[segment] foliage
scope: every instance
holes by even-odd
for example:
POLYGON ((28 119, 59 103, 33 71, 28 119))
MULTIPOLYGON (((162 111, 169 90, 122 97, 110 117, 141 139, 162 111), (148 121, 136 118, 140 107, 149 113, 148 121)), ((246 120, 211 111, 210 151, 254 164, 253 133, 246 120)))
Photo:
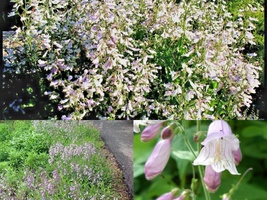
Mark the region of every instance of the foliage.
POLYGON ((261 56, 251 59, 256 51, 261 51, 263 45, 262 34, 258 29, 262 29, 262 24, 255 24, 258 19, 262 20, 263 13, 262 6, 256 2, 252 4, 245 0, 237 9, 230 3, 223 0, 215 1, 154 1, 148 0, 136 1, 130 0, 122 1, 50 0, 45 1, 37 0, 26 1, 24 5, 21 0, 11 0, 16 3, 11 15, 20 15, 24 27, 16 29, 15 37, 10 39, 10 43, 15 42, 21 44, 17 47, 4 47, 9 54, 5 58, 5 65, 15 69, 16 73, 24 73, 35 74, 41 78, 42 94, 48 95, 51 103, 50 116, 65 119, 80 119, 89 117, 92 112, 99 118, 105 117, 110 119, 121 118, 183 118, 187 119, 242 118, 242 110, 249 107, 252 102, 251 94, 255 93, 255 88, 259 86, 259 73, 262 67, 261 56), (250 10, 243 15, 241 10, 248 6, 250 10))
POLYGON ((5 134, 5 139, 0 141, 0 199, 7 199, 13 198, 20 199, 75 199, 94 198, 99 199, 116 198, 118 195, 114 188, 117 183, 110 165, 106 162, 106 157, 102 155, 102 148, 104 144, 100 137, 98 130, 92 127, 85 122, 43 121, 2 121, 0 124, 0 136, 5 134))
MULTIPOLYGON (((174 188, 178 188, 181 190, 188 188, 195 188, 196 199, 205 199, 201 185, 200 180, 192 184, 192 179, 198 168, 192 166, 193 158, 188 155, 192 155, 186 146, 182 133, 175 136, 172 146, 172 152, 171 157, 167 165, 161 175, 151 181, 146 181, 144 174, 144 164, 151 153, 157 141, 153 140, 145 143, 140 141, 140 135, 138 132, 134 137, 134 189, 135 199, 140 200, 145 200, 154 199, 165 193, 169 192, 174 188)), ((242 200, 246 199, 251 200, 262 200, 266 198, 267 194, 267 189, 264 177, 266 176, 267 162, 266 152, 267 124, 265 121, 228 121, 234 134, 237 134, 240 141, 240 146, 243 158, 237 168, 242 175, 248 168, 254 168, 245 177, 231 198, 233 200, 242 200)), ((223 172, 219 189, 213 194, 211 192, 211 199, 219 199, 223 194, 228 192, 239 180, 241 176, 234 176, 227 172, 223 172)), ((185 127, 186 135, 194 149, 197 149, 197 144, 193 142, 193 138, 197 131, 196 121, 179 121, 185 127)), ((207 132, 210 121, 201 121, 201 131, 207 132)), ((144 127, 140 130, 142 131, 144 127)))

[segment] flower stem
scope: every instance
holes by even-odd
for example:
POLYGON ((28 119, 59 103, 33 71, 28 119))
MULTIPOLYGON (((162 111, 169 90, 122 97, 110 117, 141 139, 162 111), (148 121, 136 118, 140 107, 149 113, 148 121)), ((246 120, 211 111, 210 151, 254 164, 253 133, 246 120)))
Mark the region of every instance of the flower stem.
POLYGON ((182 124, 183 129, 182 133, 187 147, 192 153, 195 158, 198 156, 196 155, 194 149, 190 143, 187 137, 186 136, 185 132, 186 128, 187 124, 186 126, 186 121, 184 120, 183 119, 182 124))
POLYGON ((205 186, 205 183, 203 177, 204 179, 203 167, 199 165, 198 168, 201 181, 205 196, 205 199, 207 200, 211 200, 210 195, 207 190, 205 186))
POLYGON ((233 187, 229 192, 229 196, 230 198, 233 194, 238 188, 238 187, 247 173, 252 170, 254 169, 252 168, 248 168, 250 169, 247 169, 240 179, 237 184, 233 186, 233 187))
MULTIPOLYGON (((202 166, 198 166, 198 169, 202 185, 204 191, 205 197, 206 200, 211 200, 210 195, 207 190, 205 186, 204 177, 203 167, 202 166)), ((199 132, 201 127, 201 123, 198 119, 197 121, 197 132, 199 132)), ((200 149, 200 145, 198 143, 198 150, 200 149)))

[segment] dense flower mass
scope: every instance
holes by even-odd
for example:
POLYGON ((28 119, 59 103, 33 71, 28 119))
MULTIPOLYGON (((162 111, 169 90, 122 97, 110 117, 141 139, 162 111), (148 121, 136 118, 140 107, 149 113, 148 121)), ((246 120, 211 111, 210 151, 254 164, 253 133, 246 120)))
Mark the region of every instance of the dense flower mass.
MULTIPOLYGON (((20 13, 24 27, 16 29, 16 36, 10 40, 10 44, 16 42, 23 45, 15 47, 6 46, 5 65, 16 67, 16 72, 24 71, 26 65, 31 66, 27 73, 42 72, 44 82, 48 82, 45 94, 49 95, 51 102, 56 103, 63 119, 82 119, 93 111, 98 117, 115 118, 137 118, 159 116, 156 118, 211 119, 221 117, 227 118, 242 117, 242 107, 249 107, 252 101, 251 95, 259 85, 259 72, 261 68, 257 63, 247 59, 243 52, 245 45, 254 45, 253 29, 256 18, 245 18, 241 10, 238 19, 234 19, 228 9, 225 1, 200 1, 194 0, 177 3, 173 1, 151 0, 100 1, 96 0, 52 1, 48 4, 44 4, 39 0, 32 0, 30 5, 25 5, 36 9, 20 13)), ((12 14, 17 14, 22 4, 22 0, 11 0, 16 3, 12 14)))

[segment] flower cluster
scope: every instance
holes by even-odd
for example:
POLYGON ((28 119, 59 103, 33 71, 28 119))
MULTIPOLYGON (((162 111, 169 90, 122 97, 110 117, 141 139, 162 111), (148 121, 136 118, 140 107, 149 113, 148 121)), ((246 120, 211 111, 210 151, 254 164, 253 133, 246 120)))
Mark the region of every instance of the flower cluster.
MULTIPOLYGON (((210 119, 221 117, 230 118, 242 116, 241 107, 249 107, 252 101, 251 95, 259 85, 259 72, 261 68, 257 63, 246 59, 243 52, 245 45, 255 45, 253 34, 255 18, 245 18, 240 10, 238 19, 234 19, 228 9, 225 1, 181 1, 177 4, 173 1, 132 0, 118 1, 78 0, 70 1, 64 0, 60 1, 54 0, 45 5, 38 0, 33 0, 24 7, 34 7, 34 10, 25 10, 20 16, 25 27, 16 29, 15 37, 9 39, 11 44, 15 41, 23 44, 16 47, 6 46, 4 51, 8 52, 4 59, 6 66, 12 66, 20 71, 24 69, 25 64, 30 66, 28 73, 39 72, 44 75, 43 79, 49 83, 44 94, 49 95, 51 102, 56 103, 63 119, 81 119, 89 115, 93 111, 98 117, 117 118, 130 118, 158 116, 163 118, 210 119)), ((18 14, 22 4, 22 0, 12 0, 15 4, 12 14, 18 14)))
POLYGON ((87 160, 89 160, 91 156, 92 155, 96 153, 96 149, 95 148, 92 144, 88 143, 82 144, 84 145, 79 146, 75 144, 71 144, 70 146, 65 146, 60 143, 58 143, 50 147, 49 151, 49 155, 50 157, 49 162, 50 164, 54 162, 55 158, 55 157, 60 156, 60 157, 63 161, 67 161, 71 159, 75 156, 82 156, 82 159, 87 160))

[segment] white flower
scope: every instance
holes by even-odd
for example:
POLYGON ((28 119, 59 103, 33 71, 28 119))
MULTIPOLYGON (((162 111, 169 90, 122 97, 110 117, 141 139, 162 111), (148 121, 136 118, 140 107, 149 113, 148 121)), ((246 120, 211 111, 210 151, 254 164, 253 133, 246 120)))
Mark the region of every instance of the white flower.
POLYGON ((218 120, 211 123, 208 130, 208 134, 206 139, 201 143, 204 147, 202 148, 198 157, 194 160, 193 165, 203 165, 207 166, 210 165, 214 171, 218 173, 224 171, 226 168, 232 175, 238 175, 238 173, 235 165, 241 160, 241 152, 237 159, 236 152, 240 151, 239 145, 239 141, 231 131, 230 127, 224 120, 218 120))

